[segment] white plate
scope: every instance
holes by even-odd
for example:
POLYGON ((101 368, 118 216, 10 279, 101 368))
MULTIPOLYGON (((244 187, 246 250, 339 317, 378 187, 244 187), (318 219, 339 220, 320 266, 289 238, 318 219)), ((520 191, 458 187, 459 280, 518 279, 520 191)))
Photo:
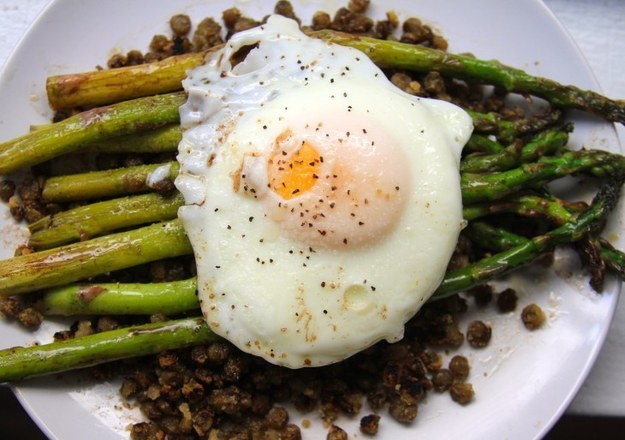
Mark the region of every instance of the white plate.
MULTIPOLYGON (((493 324, 493 339, 487 350, 462 349, 472 363, 471 381, 477 393, 474 403, 464 407, 454 404, 447 395, 431 394, 413 425, 406 428, 383 418, 379 438, 443 437, 517 439, 537 438, 544 434, 564 411, 586 376, 601 346, 614 311, 621 284, 610 278, 603 294, 597 295, 589 291, 586 278, 579 275, 561 279, 549 274, 527 271, 520 275, 513 275, 506 281, 519 289, 522 303, 537 302, 549 313, 549 326, 537 332, 526 332, 519 320, 519 312, 509 315, 497 314, 492 307, 486 311, 473 311, 466 317, 467 321, 477 317, 493 324)), ((0 78, 0 139, 4 140, 25 133, 31 124, 44 123, 50 116, 44 92, 44 78, 51 74, 85 71, 105 62, 112 50, 146 49, 153 34, 167 32, 167 19, 175 13, 186 12, 197 22, 206 15, 219 17, 222 10, 234 4, 252 17, 262 17, 273 8, 274 1, 230 1, 180 0, 163 2, 111 0, 107 1, 66 0, 53 2, 37 20, 8 62, 0 78)), ((386 6, 374 8, 373 15, 380 17, 392 7, 404 18, 413 15, 422 17, 447 37, 454 52, 471 52, 482 58, 493 58, 531 72, 585 88, 598 88, 587 65, 571 40, 549 11, 538 0, 519 2, 484 0, 478 3, 459 0, 377 1, 386 6)), ((52 439, 89 438, 95 440, 127 437, 126 425, 139 415, 122 408, 116 394, 116 385, 48 379, 27 380, 14 388, 19 399, 44 432, 52 439)), ((577 128, 572 140, 574 145, 614 150, 618 144, 613 127, 594 118, 576 117, 577 128)), ((19 240, 20 230, 12 225, 4 209, 0 214, 0 257, 8 257, 19 240)), ((305 19, 318 9, 333 10, 347 1, 303 0, 294 2, 298 14, 305 19)), ((33 335, 1 321, 2 347, 33 342, 33 335)), ((608 237, 622 247, 625 241, 615 231, 624 231, 622 206, 609 225, 608 237)), ((326 435, 321 423, 313 420, 312 428, 302 429, 305 438, 319 438, 326 435)), ((40 341, 49 341, 56 324, 48 323, 34 336, 40 341)), ((339 422, 351 434, 357 435, 357 419, 339 422)))

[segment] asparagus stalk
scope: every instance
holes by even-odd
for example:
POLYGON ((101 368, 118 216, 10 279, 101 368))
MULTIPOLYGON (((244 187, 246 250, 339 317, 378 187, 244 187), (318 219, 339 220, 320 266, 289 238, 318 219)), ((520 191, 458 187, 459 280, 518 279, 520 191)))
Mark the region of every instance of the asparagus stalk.
POLYGON ((499 252, 527 243, 528 239, 524 237, 509 231, 503 228, 498 228, 481 221, 470 222, 465 231, 473 242, 484 249, 499 252))
POLYGON ((136 98, 181 90, 181 82, 186 74, 186 70, 202 63, 207 53, 201 52, 170 57, 158 62, 109 70, 102 70, 76 74, 70 74, 48 77, 46 84, 46 88, 50 106, 55 110, 70 109, 78 107, 93 107, 136 98))
POLYGON ((0 296, 5 296, 30 292, 70 283, 108 272, 126 268, 161 259, 182 255, 191 254, 192 248, 179 221, 174 221, 159 223, 137 229, 101 237, 49 250, 24 255, 5 260, 0 260, 0 296))
POLYGON ((144 165, 108 170, 53 177, 47 180, 42 190, 42 198, 49 202, 67 202, 119 196, 129 194, 144 192, 152 190, 147 182, 148 176, 162 166, 170 166, 169 179, 173 181, 178 173, 178 162, 169 162, 160 164, 144 165))
MULTIPOLYGON (((600 177, 625 173, 625 157, 600 150, 570 151, 558 157, 544 157, 536 162, 525 164, 518 168, 499 173, 485 175, 473 173, 463 173, 461 181, 464 203, 468 205, 484 201, 499 199, 523 189, 544 183, 566 175, 582 172, 587 172, 600 177)), ((47 180, 42 191, 43 199, 50 202, 62 202, 110 197, 147 191, 150 189, 146 183, 147 176, 160 166, 171 164, 170 179, 174 179, 178 172, 178 165, 175 161, 167 164, 144 165, 111 170, 54 177, 47 180)))
POLYGON ((487 136, 474 133, 469 139, 463 150, 463 153, 483 153, 490 154, 499 153, 505 150, 505 146, 498 142, 491 139, 487 136))
MULTIPOLYGON (((497 228, 483 222, 473 222, 468 225, 467 231, 472 241, 484 248, 492 251, 501 252, 528 242, 527 238, 513 233, 503 228, 497 228)), ((596 249, 599 258, 604 262, 606 267, 619 276, 621 280, 625 281, 625 253, 613 248, 606 240, 600 239, 592 240, 594 249, 596 249)), ((601 283, 591 280, 591 285, 597 291, 602 291, 601 283)))
POLYGON ((210 331, 202 318, 188 318, 178 320, 134 326, 46 344, 27 347, 17 347, 0 350, 0 382, 13 382, 34 376, 62 372, 112 361, 158 353, 165 350, 178 349, 217 341, 220 338, 210 331))
MULTIPOLYGON (((346 34, 328 30, 310 33, 315 37, 334 43, 355 48, 361 50, 379 66, 385 68, 396 68, 420 71, 438 71, 444 75, 497 86, 509 92, 534 95, 546 99, 558 107, 578 109, 598 114, 609 120, 621 123, 625 121, 625 105, 620 101, 611 100, 591 91, 585 91, 573 86, 566 86, 551 80, 531 75, 521 70, 506 66, 497 61, 485 61, 466 56, 452 54, 421 46, 346 34)), ((50 105, 56 109, 80 106, 93 106, 180 89, 186 70, 201 63, 204 57, 198 54, 187 54, 158 64, 55 77, 49 80, 47 86, 50 105)))
POLYGON ((141 131, 132 134, 105 139, 87 144, 85 147, 88 152, 95 153, 158 153, 175 152, 177 148, 182 136, 178 121, 176 123, 157 128, 153 130, 141 131))
MULTIPOLYGON (((76 241, 80 241, 116 230, 156 221, 166 221, 176 218, 177 210, 185 202, 179 192, 168 196, 155 193, 141 194, 82 206, 44 218, 29 225, 31 234, 28 245, 38 250, 46 249, 76 241)), ((571 203, 553 198, 549 199, 531 195, 523 195, 514 198, 465 206, 463 210, 464 219, 470 220, 498 213, 509 212, 528 217, 540 215, 549 217, 558 224, 566 222, 571 216, 571 212, 575 213, 586 208, 586 203, 571 203)))
POLYGON ((562 112, 558 110, 551 111, 541 115, 532 116, 527 118, 511 121, 501 119, 501 115, 496 113, 480 113, 467 110, 473 121, 474 127, 474 131, 478 133, 494 134, 499 142, 506 143, 510 143, 516 138, 525 135, 538 132, 561 121, 562 117, 562 112))
POLYGON ((179 92, 167 95, 153 96, 94 109, 78 114, 58 123, 46 126, 20 137, 0 144, 0 175, 14 172, 21 168, 41 163, 54 157, 74 151, 82 145, 105 138, 127 134, 179 121, 178 107, 185 101, 185 95, 179 92))
POLYGON ((539 134, 526 144, 522 145, 514 143, 503 150, 503 151, 488 155, 477 153, 473 153, 466 156, 461 163, 461 172, 470 173, 487 173, 499 171, 504 171, 517 166, 523 163, 534 161, 545 155, 553 154, 564 147, 568 141, 568 132, 559 130, 548 130, 539 134))
POLYGON ((542 184, 563 176, 581 172, 587 172, 600 177, 613 176, 621 176, 625 174, 625 156, 610 153, 598 150, 583 150, 579 151, 570 151, 558 157, 544 157, 533 163, 524 164, 517 168, 499 173, 485 175, 469 173, 462 173, 461 180, 463 202, 468 205, 479 202, 499 199, 523 189, 542 184))
POLYGON ((161 313, 172 315, 198 309, 199 305, 196 294, 197 284, 195 277, 186 280, 161 283, 112 283, 90 284, 76 284, 54 288, 46 292, 38 303, 38 307, 45 315, 61 315, 65 316, 82 315, 148 315, 161 313))
POLYGON ((563 85, 555 81, 531 75, 521 70, 504 65, 497 61, 486 61, 467 56, 452 54, 422 46, 358 36, 332 31, 323 30, 313 33, 318 37, 330 42, 359 49, 363 52, 377 65, 384 68, 396 68, 420 71, 437 71, 446 76, 497 86, 508 92, 537 96, 545 99, 556 107, 577 109, 599 115, 610 121, 625 123, 625 102, 612 100, 592 91, 585 91, 571 85, 563 85))
POLYGON ((588 210, 580 214, 556 229, 530 239, 526 242, 482 260, 466 267, 448 273, 434 294, 433 298, 443 298, 459 291, 463 291, 509 272, 514 269, 530 262, 544 253, 553 250, 556 246, 577 241, 589 233, 593 232, 602 225, 610 211, 614 208, 618 200, 623 180, 619 178, 609 182, 599 190, 588 210))
POLYGON ((463 207, 463 215, 466 220, 472 220, 493 214, 506 213, 514 213, 526 217, 535 217, 537 216, 546 217, 558 225, 561 225, 570 220, 573 214, 578 214, 587 208, 587 204, 583 202, 569 202, 553 197, 541 197, 529 194, 519 196, 498 201, 481 203, 463 207))
POLYGON ((169 196, 156 193, 149 193, 141 195, 125 197, 82 206, 43 218, 29 225, 31 235, 28 242, 29 246, 37 250, 46 249, 77 241, 82 241, 120 229, 158 221, 170 220, 176 218, 177 210, 185 201, 179 192, 169 196))

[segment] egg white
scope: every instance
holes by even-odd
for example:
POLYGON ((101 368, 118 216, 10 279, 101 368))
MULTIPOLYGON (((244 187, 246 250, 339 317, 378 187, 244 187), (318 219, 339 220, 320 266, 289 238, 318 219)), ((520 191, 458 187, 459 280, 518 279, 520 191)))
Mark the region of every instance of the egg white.
POLYGON ((180 174, 175 183, 187 202, 178 213, 194 249, 198 275, 198 294, 204 315, 211 329, 244 350, 286 367, 319 366, 339 361, 383 339, 394 341, 402 337, 404 323, 413 316, 440 283, 462 226, 462 208, 458 168, 461 149, 471 133, 471 120, 464 111, 448 103, 411 97, 395 89, 372 62, 357 50, 334 46, 304 36, 293 21, 273 15, 264 26, 234 36, 223 51, 211 57, 205 65, 190 72, 184 84, 190 99, 180 110, 185 135, 179 147, 180 174), (374 239, 365 238, 356 246, 325 245, 290 233, 268 208, 267 200, 276 195, 265 186, 267 171, 263 168, 279 136, 289 129, 301 136, 318 136, 319 127, 329 133, 358 133, 361 142, 388 142, 401 148, 398 161, 408 170, 400 191, 406 200, 393 227, 374 239), (243 62, 231 67, 230 56, 243 46, 256 45, 243 62), (257 184, 253 193, 240 189, 242 169, 250 171, 257 184))

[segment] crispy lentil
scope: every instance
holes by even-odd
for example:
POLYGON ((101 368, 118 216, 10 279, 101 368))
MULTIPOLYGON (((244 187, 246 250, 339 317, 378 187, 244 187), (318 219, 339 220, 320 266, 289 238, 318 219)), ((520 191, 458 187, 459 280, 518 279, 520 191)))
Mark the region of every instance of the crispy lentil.
POLYGON ((360 426, 359 428, 362 433, 369 435, 373 435, 377 434, 379 428, 380 416, 376 414, 370 414, 361 418, 360 422, 360 426))
POLYGON ((479 320, 471 322, 468 327, 467 334, 467 340, 472 347, 477 348, 482 348, 488 345, 490 341, 492 333, 492 329, 490 326, 479 320))
POLYGON ((365 13, 368 8, 370 4, 370 0, 349 0, 348 7, 348 9, 354 12, 359 13, 365 13))
POLYGON ((433 389, 438 392, 443 392, 448 390, 453 382, 454 376, 451 370, 442 368, 433 373, 432 379, 433 389))
POLYGON ((239 9, 235 7, 230 7, 232 8, 227 9, 222 12, 222 19, 225 25, 228 30, 233 30, 236 23, 241 17, 241 13, 239 9))
POLYGON ((476 304, 481 307, 485 307, 487 305, 492 301, 493 295, 493 289, 489 284, 484 284, 475 287, 466 292, 468 295, 473 297, 476 304))
POLYGON ((338 426, 333 424, 329 427, 328 433, 326 437, 326 440, 345 440, 349 439, 347 434, 343 429, 338 426))
POLYGON ((18 313, 17 318, 22 325, 29 328, 35 329, 39 327, 43 321, 43 317, 42 313, 37 310, 33 307, 26 307, 18 313))
POLYGON ((460 355, 456 355, 452 357, 449 363, 449 369, 452 373, 455 378, 460 381, 465 381, 468 377, 470 369, 469 363, 467 358, 460 355))
POLYGON ((202 20, 198 25, 192 39, 193 49, 196 51, 206 50, 216 45, 223 43, 223 40, 221 36, 221 26, 212 18, 209 17, 202 20))
POLYGON ((529 330, 536 330, 540 328, 544 323, 547 317, 541 307, 536 304, 531 304, 523 308, 521 315, 522 321, 525 327, 529 330))
POLYGON ((318 11, 313 15, 312 20, 312 28, 315 30, 327 29, 330 28, 332 19, 328 13, 322 11, 318 11))
POLYGON ((190 32, 191 28, 191 20, 189 16, 185 14, 179 14, 172 16, 169 23, 172 31, 175 35, 180 36, 186 36, 190 32))
POLYGON ((21 302, 15 297, 0 297, 0 312, 5 318, 9 318, 13 319, 17 318, 18 314, 22 311, 23 307, 21 302))
POLYGON ((516 308, 518 299, 515 289, 508 288, 497 294, 497 301, 496 299, 498 310, 503 313, 514 311, 516 308))
POLYGON ((16 186, 14 182, 10 180, 0 180, 0 198, 3 202, 7 203, 9 200, 15 193, 16 186))
POLYGON ((449 391, 451 396, 452 400, 462 405, 466 405, 472 401, 474 396, 474 392, 473 388, 471 384, 457 382, 452 384, 449 391))
POLYGON ((293 19, 300 23, 299 18, 295 14, 292 4, 286 0, 278 0, 275 5, 274 9, 274 13, 289 18, 293 19))

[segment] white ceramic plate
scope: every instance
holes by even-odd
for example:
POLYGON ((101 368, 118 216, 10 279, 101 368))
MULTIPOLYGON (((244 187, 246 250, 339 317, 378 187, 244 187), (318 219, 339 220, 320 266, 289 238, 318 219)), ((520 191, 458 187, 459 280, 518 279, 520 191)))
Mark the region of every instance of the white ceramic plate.
MULTIPOLYGON (((505 282, 518 288, 522 303, 537 302, 549 313, 549 325, 540 331, 528 332, 521 325, 518 313, 500 315, 492 309, 472 311, 465 320, 479 318, 493 324, 493 341, 485 350, 462 349, 472 363, 471 381, 477 393, 473 403, 464 408, 452 402, 447 395, 431 394, 413 425, 401 426, 384 417, 378 438, 481 438, 520 439, 537 438, 546 432, 566 408, 586 376, 601 346, 613 314, 621 284, 610 279, 603 294, 597 295, 589 291, 586 278, 580 275, 561 277, 528 270, 508 278, 505 282)), ((4 140, 27 132, 30 124, 45 123, 50 116, 44 92, 44 78, 51 74, 85 71, 104 64, 113 50, 146 49, 153 34, 167 32, 167 19, 175 13, 186 12, 197 22, 206 15, 219 17, 222 10, 234 4, 252 17, 261 17, 271 11, 274 1, 238 1, 172 0, 165 2, 111 0, 107 1, 65 0, 53 2, 40 16, 10 59, 0 78, 0 139, 4 140)), ((453 52, 471 52, 482 58, 493 58, 531 72, 585 88, 598 88, 593 76, 573 43, 549 11, 537 0, 519 2, 446 0, 377 1, 385 6, 373 8, 373 16, 383 17, 386 10, 392 8, 403 18, 413 15, 421 17, 448 37, 453 52)), ((127 437, 126 424, 138 420, 138 414, 121 406, 116 394, 117 384, 97 384, 73 378, 46 378, 23 382, 15 387, 16 394, 29 413, 47 435, 53 439, 88 438, 95 440, 127 437)), ((572 140, 574 145, 615 150, 618 142, 612 126, 590 117, 576 116, 577 128, 572 140)), ((58 323, 47 323, 34 335, 1 321, 2 347, 49 340, 58 323)), ((3 206, 0 215, 0 257, 10 256, 23 231, 13 225, 3 206)), ((318 9, 333 10, 347 2, 326 0, 293 1, 300 17, 305 19, 318 9)), ((608 237, 622 247, 625 240, 616 233, 624 230, 622 207, 609 226, 608 237)), ((302 416, 312 420, 312 426, 302 430, 305 438, 324 438, 324 427, 309 414, 302 416)), ((358 437, 358 419, 339 421, 349 434, 358 437)))

